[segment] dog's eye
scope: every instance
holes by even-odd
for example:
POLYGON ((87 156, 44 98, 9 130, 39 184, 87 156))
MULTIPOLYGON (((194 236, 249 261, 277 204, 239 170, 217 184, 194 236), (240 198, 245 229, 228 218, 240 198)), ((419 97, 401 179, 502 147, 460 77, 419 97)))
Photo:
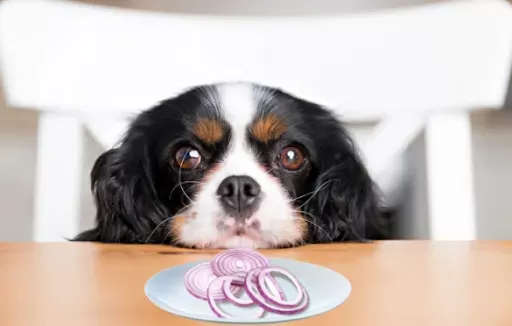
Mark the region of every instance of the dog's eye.
POLYGON ((182 147, 176 152, 175 157, 176 162, 180 168, 185 169, 194 169, 198 167, 201 162, 202 158, 198 150, 192 147, 182 147))
POLYGON ((288 170, 295 170, 299 169, 302 165, 304 161, 304 156, 303 154, 298 148, 294 147, 285 147, 281 152, 281 163, 284 168, 288 170))

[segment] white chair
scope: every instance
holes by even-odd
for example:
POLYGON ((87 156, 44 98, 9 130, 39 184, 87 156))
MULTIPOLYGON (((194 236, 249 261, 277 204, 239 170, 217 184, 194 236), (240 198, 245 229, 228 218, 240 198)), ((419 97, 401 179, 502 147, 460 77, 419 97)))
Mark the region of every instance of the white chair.
POLYGON ((126 120, 141 110, 190 86, 218 81, 247 80, 281 88, 334 109, 348 122, 380 121, 370 141, 361 145, 372 174, 386 191, 395 186, 388 172, 417 133, 426 128, 429 214, 432 239, 475 239, 475 214, 473 194, 469 111, 483 109, 501 109, 505 98, 512 59, 512 7, 505 2, 494 0, 449 2, 354 16, 290 17, 280 19, 261 17, 213 17, 136 11, 58 1, 8 1, 0 5, 0 56, 7 99, 13 107, 40 110, 34 241, 61 241, 65 237, 73 237, 79 230, 79 178, 82 161, 83 127, 87 127, 105 148, 111 147, 126 128, 126 120))

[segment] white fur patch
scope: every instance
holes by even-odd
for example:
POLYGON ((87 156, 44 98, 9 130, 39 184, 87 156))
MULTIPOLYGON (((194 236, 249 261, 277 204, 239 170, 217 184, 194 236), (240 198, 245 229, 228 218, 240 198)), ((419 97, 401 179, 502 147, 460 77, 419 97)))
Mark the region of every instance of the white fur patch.
POLYGON ((216 172, 210 175, 204 186, 197 195, 188 213, 194 214, 196 218, 189 218, 184 225, 180 228, 179 241, 184 244, 200 247, 221 248, 243 247, 262 248, 270 247, 283 243, 295 243, 301 236, 301 230, 297 227, 296 214, 290 203, 290 199, 279 181, 268 174, 260 165, 246 139, 246 133, 257 111, 258 99, 252 85, 243 83, 219 85, 217 90, 220 96, 219 103, 225 120, 231 125, 232 131, 231 143, 216 172), (262 197, 260 207, 249 220, 259 222, 261 232, 256 236, 251 238, 244 236, 227 236, 218 225, 223 223, 228 218, 219 202, 216 193, 219 184, 227 177, 233 175, 249 175, 261 185, 262 197))

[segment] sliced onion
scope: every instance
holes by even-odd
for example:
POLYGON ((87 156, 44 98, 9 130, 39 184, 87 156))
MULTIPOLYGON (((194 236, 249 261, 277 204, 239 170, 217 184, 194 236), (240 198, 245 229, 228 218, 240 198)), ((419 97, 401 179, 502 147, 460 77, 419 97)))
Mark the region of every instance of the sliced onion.
POLYGON ((250 281, 256 273, 264 273, 264 271, 260 269, 261 270, 256 270, 250 271, 247 275, 245 283, 245 288, 246 292, 251 299, 256 303, 262 307, 267 311, 272 312, 278 314, 294 314, 302 311, 306 309, 309 303, 309 297, 306 291, 303 286, 299 282, 297 289, 298 292, 302 298, 300 302, 294 306, 289 307, 285 307, 278 305, 274 304, 273 301, 276 301, 276 296, 271 294, 266 296, 263 291, 261 293, 257 283, 250 281))
MULTIPOLYGON (((213 299, 218 300, 225 300, 226 298, 224 294, 220 285, 212 288, 211 284, 217 277, 213 272, 211 268, 209 262, 203 262, 198 264, 189 270, 185 275, 185 286, 188 292, 194 296, 200 299, 207 300, 207 292, 211 287, 211 295, 213 299)), ((231 293, 236 293, 240 291, 240 287, 230 286, 231 293)))
POLYGON ((296 306, 301 303, 304 295, 304 291, 301 291, 302 286, 295 276, 294 276, 288 271, 282 268, 276 267, 269 267, 261 270, 260 271, 257 276, 258 280, 256 283, 258 289, 266 299, 275 305, 283 307, 292 307, 296 306), (272 292, 275 291, 269 291, 265 286, 267 282, 269 277, 273 272, 281 274, 287 278, 292 282, 294 286, 297 290, 297 297, 291 301, 287 301, 282 298, 281 299, 274 296, 272 292))
MULTIPOLYGON (((210 285, 207 291, 207 300, 211 309, 218 317, 225 318, 232 318, 236 316, 228 314, 218 307, 216 301, 213 296, 216 288, 221 288, 223 284, 231 284, 233 280, 234 280, 240 276, 229 275, 231 276, 222 276, 215 279, 210 285)), ((260 318, 264 315, 266 311, 264 308, 259 308, 255 316, 251 318, 260 318)))
MULTIPOLYGON (((268 274, 266 275, 265 276, 265 282, 267 286, 270 290, 269 296, 274 298, 277 300, 286 300, 286 297, 283 291, 275 278, 268 274)), ((258 282, 258 278, 261 273, 261 269, 255 276, 252 281, 256 284, 258 282)))
POLYGON ((289 315, 298 313, 304 311, 308 307, 309 301, 309 297, 302 285, 300 291, 304 291, 303 300, 297 306, 291 307, 283 307, 271 304, 272 303, 267 302, 268 298, 266 298, 261 294, 257 290, 257 286, 253 283, 249 283, 248 287, 246 287, 246 291, 251 298, 258 304, 267 311, 270 312, 283 315, 289 315))
POLYGON ((237 278, 232 281, 232 285, 238 286, 242 286, 243 287, 245 283, 245 278, 247 274, 247 272, 238 272, 231 275, 235 276, 239 276, 237 278))
POLYGON ((247 318, 262 318, 266 311, 278 314, 295 314, 306 309, 309 303, 309 296, 304 287, 292 273, 280 267, 270 267, 268 259, 257 251, 246 249, 231 249, 218 254, 209 262, 200 263, 186 273, 185 278, 186 290, 196 297, 207 301, 211 309, 218 317, 227 318, 234 317, 219 308, 216 302, 228 300, 237 306, 246 307, 254 305, 258 306, 258 313, 247 318), (287 300, 281 287, 272 273, 278 273, 288 278, 297 290, 297 296, 292 300, 287 300), (248 295, 249 299, 243 299, 236 296, 243 289, 248 295))
MULTIPOLYGON (((286 298, 284 293, 281 288, 276 279, 269 275, 266 275, 265 280, 266 285, 270 289, 270 293, 278 299, 275 300, 285 300, 286 298)), ((232 281, 232 285, 244 287, 245 283, 245 279, 248 273, 244 272, 238 272, 232 275, 237 276, 241 276, 232 281)), ((263 267, 257 269, 257 271, 251 275, 252 279, 251 282, 257 282, 258 280, 257 276, 259 275, 259 271, 263 269, 263 267)), ((224 292, 224 287, 223 290, 224 292)))
POLYGON ((238 298, 232 293, 231 288, 232 284, 239 284, 243 285, 245 280, 244 276, 237 275, 233 275, 231 281, 225 281, 222 286, 223 293, 225 297, 236 305, 239 306, 244 307, 254 305, 254 301, 251 299, 244 299, 238 298))
POLYGON ((216 255, 211 261, 211 268, 216 276, 223 276, 232 275, 239 272, 248 272, 256 268, 263 267, 268 267, 269 263, 267 258, 258 252, 250 249, 230 249, 222 252, 216 255))

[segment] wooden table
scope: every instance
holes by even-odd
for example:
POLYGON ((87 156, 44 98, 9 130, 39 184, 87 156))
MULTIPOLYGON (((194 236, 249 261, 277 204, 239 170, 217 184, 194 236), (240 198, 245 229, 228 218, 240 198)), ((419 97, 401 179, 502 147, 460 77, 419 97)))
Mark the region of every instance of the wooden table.
MULTIPOLYGON (((337 308, 320 316, 291 323, 295 325, 313 325, 372 326, 376 325, 409 326, 437 325, 464 326, 512 326, 512 242, 466 242, 444 243, 399 241, 365 244, 317 245, 285 250, 262 251, 269 257, 285 257, 322 265, 344 274, 352 282, 353 290, 346 302, 337 308)), ((85 325, 89 326, 140 325, 157 326, 206 324, 173 315, 159 309, 146 299, 143 289, 146 280, 155 273, 170 266, 212 257, 215 252, 192 251, 161 246, 102 245, 79 243, 39 244, 6 244, 0 244, 0 326, 31 325, 68 326, 85 325)))

